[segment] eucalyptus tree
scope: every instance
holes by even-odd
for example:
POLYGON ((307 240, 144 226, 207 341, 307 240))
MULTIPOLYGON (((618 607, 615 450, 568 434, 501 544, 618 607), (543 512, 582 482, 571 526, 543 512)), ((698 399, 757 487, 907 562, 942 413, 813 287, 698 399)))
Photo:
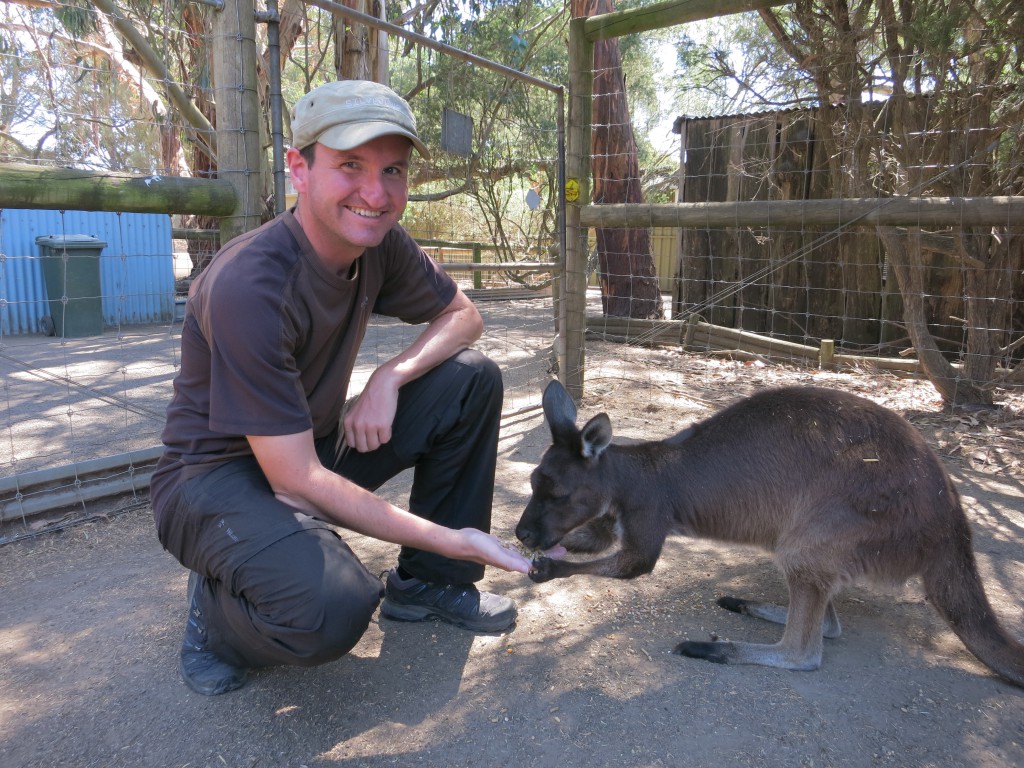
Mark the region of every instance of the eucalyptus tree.
MULTIPOLYGON (((591 116, 592 201, 596 204, 645 202, 637 147, 626 90, 626 82, 619 40, 613 38, 598 40, 593 45, 593 93, 591 116)), ((604 315, 643 318, 661 318, 663 314, 659 282, 656 273, 649 229, 644 227, 613 228, 597 227, 595 231, 598 268, 604 315)), ((616 9, 612 0, 570 0, 573 18, 583 18, 612 12, 616 9)))
POLYGON ((0 131, 0 158, 62 164, 73 167, 152 172, 181 167, 181 158, 170 153, 164 159, 153 153, 153 146, 160 147, 160 125, 166 114, 161 97, 141 76, 141 69, 89 4, 5 3, 0 9, 0 131))

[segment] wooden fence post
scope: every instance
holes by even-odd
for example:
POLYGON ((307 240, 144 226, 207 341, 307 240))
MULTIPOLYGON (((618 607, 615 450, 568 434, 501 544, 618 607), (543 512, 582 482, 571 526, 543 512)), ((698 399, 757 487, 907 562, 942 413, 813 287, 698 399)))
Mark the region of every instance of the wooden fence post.
POLYGON ((577 402, 582 398, 585 360, 586 302, 586 269, 588 253, 588 228, 580 226, 580 209, 590 200, 590 125, 591 111, 593 44, 587 40, 584 31, 585 18, 570 20, 569 51, 569 101, 566 158, 566 232, 565 265, 562 273, 563 287, 560 304, 560 338, 563 345, 559 350, 564 358, 559 360, 560 379, 572 398, 577 402))
POLYGON ((257 80, 256 22, 253 3, 236 0, 225 0, 222 8, 212 14, 212 45, 214 64, 214 96, 216 105, 217 153, 217 177, 229 182, 236 191, 236 207, 232 214, 221 219, 221 244, 260 225, 264 208, 262 171, 264 164, 261 150, 260 129, 262 118, 257 80))

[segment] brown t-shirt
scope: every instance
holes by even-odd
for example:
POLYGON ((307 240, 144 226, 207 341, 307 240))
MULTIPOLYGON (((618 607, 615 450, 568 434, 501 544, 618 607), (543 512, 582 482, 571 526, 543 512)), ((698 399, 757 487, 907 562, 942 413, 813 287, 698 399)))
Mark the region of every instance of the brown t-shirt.
POLYGON ((326 436, 338 425, 351 375, 371 313, 395 317, 410 323, 427 322, 441 312, 457 294, 455 284, 398 225, 390 231, 379 246, 367 249, 348 275, 337 275, 325 267, 309 243, 291 210, 257 229, 235 238, 222 249, 192 285, 183 322, 180 366, 162 437, 166 450, 152 481, 151 494, 155 513, 177 483, 226 460, 252 454, 245 435, 287 435, 312 429, 315 437, 326 436))

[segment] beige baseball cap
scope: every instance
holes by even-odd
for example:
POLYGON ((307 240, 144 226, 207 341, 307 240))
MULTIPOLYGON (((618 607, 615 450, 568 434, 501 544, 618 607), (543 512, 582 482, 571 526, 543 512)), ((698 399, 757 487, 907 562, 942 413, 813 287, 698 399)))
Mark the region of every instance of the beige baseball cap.
POLYGON ((408 138, 422 157, 429 160, 429 151, 417 135, 415 118, 408 103, 388 87, 372 81, 358 80, 342 80, 321 85, 300 98, 293 108, 291 124, 294 148, 302 149, 317 142, 335 150, 349 150, 384 135, 401 135, 408 138))

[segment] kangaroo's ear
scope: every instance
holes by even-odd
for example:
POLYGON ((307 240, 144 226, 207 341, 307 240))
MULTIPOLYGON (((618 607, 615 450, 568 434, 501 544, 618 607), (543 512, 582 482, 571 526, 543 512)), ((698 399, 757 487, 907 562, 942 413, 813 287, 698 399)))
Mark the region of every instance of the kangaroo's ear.
POLYGON ((552 380, 545 389, 542 400, 544 414, 548 423, 552 436, 553 442, 557 444, 572 445, 574 441, 578 440, 579 431, 575 424, 577 413, 576 407, 568 393, 557 380, 552 380))
POLYGON ((582 444, 581 451, 583 458, 597 458, 610 444, 612 437, 612 429, 610 420, 606 413, 600 413, 592 418, 583 428, 581 432, 582 444))

